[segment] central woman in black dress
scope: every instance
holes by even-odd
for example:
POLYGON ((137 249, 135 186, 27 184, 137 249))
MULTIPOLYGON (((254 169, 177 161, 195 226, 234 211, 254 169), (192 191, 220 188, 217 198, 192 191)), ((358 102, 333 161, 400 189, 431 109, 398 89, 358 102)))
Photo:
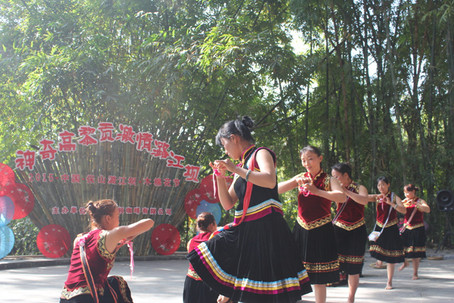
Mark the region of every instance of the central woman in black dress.
POLYGON ((197 246, 188 256, 193 268, 206 284, 221 294, 217 302, 256 302, 293 303, 301 299, 302 295, 311 291, 308 276, 297 255, 296 245, 289 228, 283 217, 283 212, 278 196, 276 170, 276 155, 268 149, 256 147, 250 131, 254 123, 247 115, 241 119, 230 121, 223 125, 216 136, 216 143, 222 146, 229 158, 241 161, 237 166, 230 159, 217 160, 210 164, 214 169, 220 201, 225 210, 231 210, 239 199, 235 212, 234 224, 223 230, 211 239, 197 246), (226 170, 234 174, 234 181, 228 189, 224 176, 226 170), (248 183, 251 190, 250 194, 247 194, 248 183))

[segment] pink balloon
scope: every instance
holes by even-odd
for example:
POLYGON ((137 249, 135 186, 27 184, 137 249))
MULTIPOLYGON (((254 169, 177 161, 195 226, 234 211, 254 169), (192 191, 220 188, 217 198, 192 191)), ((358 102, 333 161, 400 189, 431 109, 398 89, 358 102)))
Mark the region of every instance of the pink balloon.
POLYGON ((7 225, 12 219, 14 215, 14 203, 10 197, 6 196, 0 196, 0 227, 3 226, 7 225))
POLYGON ((33 210, 34 206, 34 196, 30 189, 24 184, 19 183, 15 183, 15 184, 7 186, 3 194, 11 198, 14 203, 15 210, 14 214, 13 219, 20 219, 25 217, 33 210))

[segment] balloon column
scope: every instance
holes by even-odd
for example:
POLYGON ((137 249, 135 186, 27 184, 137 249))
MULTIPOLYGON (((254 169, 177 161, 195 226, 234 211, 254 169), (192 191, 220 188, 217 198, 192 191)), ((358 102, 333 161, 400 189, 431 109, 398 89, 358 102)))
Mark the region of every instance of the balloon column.
MULTIPOLYGON (((15 238, 12 230, 7 224, 12 220, 17 219, 21 219, 29 215, 34 207, 34 195, 26 184, 16 183, 14 171, 6 164, 0 163, 0 259, 8 255, 11 251, 15 242, 15 238)), ((37 244, 38 248, 43 255, 50 258, 58 258, 63 256, 69 249, 71 242, 69 232, 64 228, 58 225, 48 225, 41 229, 37 237, 37 244)))
POLYGON ((6 225, 11 221, 14 214, 14 205, 12 201, 9 197, 5 196, 1 196, 0 199, 0 259, 1 259, 8 255, 11 251, 14 245, 15 240, 14 235, 10 227, 6 225))
POLYGON ((14 214, 12 219, 20 219, 25 217, 33 210, 34 206, 34 195, 30 190, 25 184, 17 183, 15 181, 15 176, 13 170, 8 166, 6 164, 0 163, 0 197, 7 197, 13 202, 14 206, 14 214))
POLYGON ((15 212, 15 205, 12 199, 8 196, 6 196, 6 189, 10 187, 15 184, 14 173, 10 167, 0 162, 0 259, 1 259, 8 255, 11 251, 14 245, 15 240, 13 232, 7 224, 13 219, 15 212))

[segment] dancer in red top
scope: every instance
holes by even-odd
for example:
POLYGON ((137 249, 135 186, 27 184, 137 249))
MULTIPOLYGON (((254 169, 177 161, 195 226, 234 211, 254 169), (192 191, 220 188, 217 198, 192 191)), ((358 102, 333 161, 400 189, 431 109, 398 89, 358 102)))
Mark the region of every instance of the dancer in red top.
MULTIPOLYGON (((406 198, 402 202, 406 209, 404 224, 401 229, 401 233, 404 249, 405 258, 408 259, 412 259, 413 267, 413 280, 418 280, 418 271, 421 258, 426 258, 426 245, 425 247, 426 237, 424 223, 424 213, 430 213, 430 207, 425 201, 416 196, 416 191, 420 190, 412 184, 409 184, 404 187, 404 193, 406 198)), ((399 272, 408 266, 408 261, 405 260, 403 264, 399 269, 399 272)))
POLYGON ((396 210, 404 215, 406 211, 399 197, 393 193, 389 191, 390 183, 386 177, 379 177, 377 180, 377 188, 381 194, 376 194, 368 195, 369 199, 369 202, 376 202, 376 209, 377 213, 376 218, 376 223, 374 231, 381 232, 381 233, 377 240, 371 241, 370 248, 370 253, 372 257, 382 261, 387 262, 387 284, 385 289, 390 290, 393 288, 392 283, 396 263, 400 263, 404 261, 402 240, 399 235, 399 231, 397 225, 398 222, 396 210))
POLYGON ((340 184, 337 179, 331 177, 322 170, 321 165, 323 157, 319 149, 312 146, 306 146, 301 150, 300 155, 303 167, 308 171, 306 173, 297 175, 289 180, 279 183, 279 193, 283 193, 298 187, 299 188, 298 201, 298 217, 293 232, 298 248, 298 253, 309 275, 310 281, 314 288, 316 303, 322 303, 326 302, 326 284, 339 281, 339 264, 333 227, 331 217, 331 201, 340 202, 346 202, 346 196, 343 192, 340 184))
POLYGON ((87 209, 90 216, 92 230, 88 233, 78 235, 74 241, 74 248, 72 254, 68 276, 61 294, 60 303, 90 303, 94 302, 94 297, 98 296, 101 302, 111 302, 113 296, 119 295, 117 299, 119 303, 124 302, 132 302, 129 289, 122 277, 116 276, 108 278, 108 274, 113 266, 115 260, 115 256, 120 247, 138 235, 147 231, 153 227, 154 223, 153 219, 143 219, 126 226, 119 226, 119 210, 115 201, 106 199, 87 203, 87 209), (87 276, 90 273, 85 272, 82 262, 80 244, 81 241, 85 241, 84 249, 89 268, 94 281, 94 289, 91 288, 87 281, 87 276), (115 290, 112 294, 111 287, 115 290))
MULTIPOLYGON (((195 271, 190 263, 184 286, 183 299, 183 303, 217 303, 218 294, 205 284, 195 271)), ((188 252, 190 252, 196 248, 200 244, 208 240, 217 229, 217 225, 213 214, 208 212, 204 212, 199 214, 196 220, 197 226, 199 233, 188 242, 188 252)))
POLYGON ((364 216, 364 207, 368 202, 368 191, 364 186, 353 182, 351 174, 352 172, 350 165, 343 163, 338 163, 332 167, 331 174, 341 183, 343 191, 347 195, 347 200, 343 203, 337 203, 337 214, 333 221, 340 266, 340 271, 348 275, 348 282, 349 290, 348 303, 353 303, 357 289, 359 285, 359 277, 362 271, 367 239, 367 234, 364 216))

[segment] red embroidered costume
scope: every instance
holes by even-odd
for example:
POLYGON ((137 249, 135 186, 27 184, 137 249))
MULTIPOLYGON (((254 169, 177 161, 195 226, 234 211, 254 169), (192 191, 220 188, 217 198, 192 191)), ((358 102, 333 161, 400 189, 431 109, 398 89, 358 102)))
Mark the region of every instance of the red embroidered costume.
POLYGON ((426 245, 425 247, 426 237, 424 223, 424 213, 417 209, 416 204, 419 198, 411 199, 406 198, 402 202, 406 209, 406 213, 404 223, 405 229, 401 236, 403 242, 405 258, 426 258, 426 245), (415 212, 413 216, 411 215, 415 212))
MULTIPOLYGON (((384 202, 379 202, 376 207, 377 213, 375 231, 381 231, 385 224, 385 228, 379 237, 375 242, 371 242, 370 251, 372 257, 388 263, 400 263, 404 261, 404 258, 402 242, 397 225, 398 220, 396 210, 390 205, 384 202)), ((388 192, 387 196, 391 201, 394 199, 394 195, 388 192)))
MULTIPOLYGON (((357 203, 348 196, 346 203, 337 203, 337 213, 336 220, 333 222, 339 258, 340 268, 342 272, 352 275, 361 273, 364 262, 364 258, 367 238, 367 234, 364 216, 364 205, 357 203)), ((359 184, 352 182, 347 188, 347 190, 357 193, 359 192, 359 184)))
MULTIPOLYGON (((308 273, 311 284, 324 284, 337 282, 339 279, 339 264, 333 226, 331 223, 331 201, 308 192, 300 191, 298 195, 298 216, 293 233, 297 244, 300 257, 308 273)), ((311 178, 313 183, 317 188, 328 191, 330 190, 330 178, 325 172, 321 171, 313 178, 308 171, 303 175, 307 178, 311 178)))
MULTIPOLYGON (((110 296, 108 281, 108 275, 114 263, 116 252, 110 253, 106 248, 105 244, 107 231, 96 229, 88 233, 85 240, 85 249, 89 265, 95 284, 96 290, 100 298, 105 295, 110 296)), ((92 298, 88 287, 80 257, 80 251, 78 243, 83 235, 78 235, 75 241, 75 245, 73 251, 68 276, 63 289, 60 302, 92 302, 92 298)), ((116 276, 114 277, 109 277, 110 280, 114 279, 114 287, 118 287, 122 296, 122 302, 132 302, 129 289, 122 277, 116 276)))

